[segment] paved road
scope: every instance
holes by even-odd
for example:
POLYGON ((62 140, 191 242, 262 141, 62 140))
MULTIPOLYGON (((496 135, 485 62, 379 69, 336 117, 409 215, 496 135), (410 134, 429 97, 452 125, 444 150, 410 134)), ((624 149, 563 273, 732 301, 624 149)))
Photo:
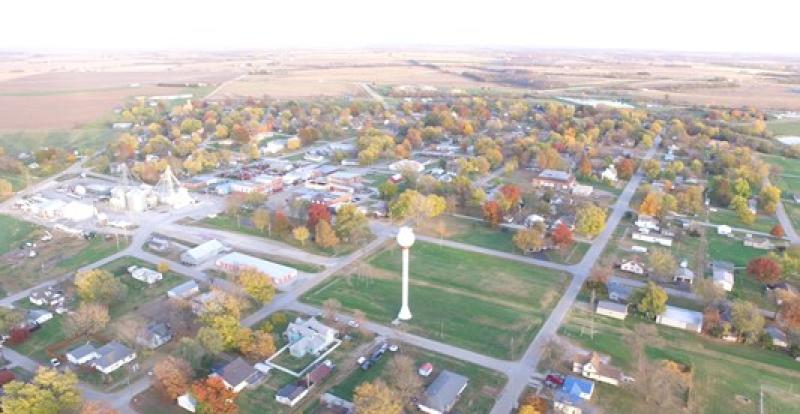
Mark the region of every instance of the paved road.
POLYGON ((780 201, 777 206, 776 213, 778 219, 784 231, 785 237, 790 240, 791 244, 800 244, 800 236, 798 234, 786 212, 785 208, 782 201, 780 201))
POLYGON ((386 110, 390 109, 389 105, 385 100, 383 96, 379 94, 371 88, 368 84, 364 83, 359 84, 370 97, 375 100, 381 103, 386 110))
MULTIPOLYGON (((640 170, 631 179, 615 203, 603 231, 596 238, 580 263, 574 267, 572 280, 566 291, 541 328, 535 338, 526 351, 522 359, 516 364, 515 369, 509 376, 509 381, 497 399, 491 414, 510 414, 515 407, 518 399, 529 382, 531 375, 535 373, 544 347, 551 338, 555 336, 559 327, 575 301, 585 280, 589 275, 592 268, 601 255, 628 207, 631 200, 642 180, 643 175, 640 170)), ((646 154, 644 159, 649 159, 653 157, 660 142, 659 136, 654 146, 646 154)))

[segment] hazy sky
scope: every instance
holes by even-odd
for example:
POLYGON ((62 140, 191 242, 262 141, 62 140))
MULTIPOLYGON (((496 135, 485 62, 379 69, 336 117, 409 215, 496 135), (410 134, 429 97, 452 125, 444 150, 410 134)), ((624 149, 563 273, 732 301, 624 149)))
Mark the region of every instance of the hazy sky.
POLYGON ((548 48, 608 48, 735 52, 758 52, 800 55, 800 34, 797 30, 800 2, 793 0, 547 0, 490 0, 479 1, 428 0, 372 1, 351 0, 287 0, 276 2, 265 0, 220 0, 216 1, 156 0, 117 1, 111 0, 4 0, 1 8, 4 18, 0 26, 0 49, 261 49, 303 47, 351 48, 369 46, 482 46, 548 48))

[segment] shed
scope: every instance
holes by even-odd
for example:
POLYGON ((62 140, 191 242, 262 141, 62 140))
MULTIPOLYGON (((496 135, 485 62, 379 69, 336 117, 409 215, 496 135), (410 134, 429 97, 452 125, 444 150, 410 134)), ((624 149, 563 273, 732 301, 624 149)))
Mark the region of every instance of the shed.
POLYGON ((443 414, 449 412, 456 403, 468 384, 468 378, 444 369, 426 389, 423 398, 419 405, 419 409, 424 412, 431 414, 443 414))
POLYGON ((206 242, 184 252, 181 256, 181 261, 186 264, 193 265, 198 265, 212 258, 212 257, 225 251, 225 246, 217 240, 213 239, 206 242))
POLYGON ((216 261, 216 266, 228 273, 236 273, 247 268, 254 269, 270 277, 274 285, 283 285, 290 282, 297 277, 298 273, 297 269, 237 252, 225 255, 216 261))
POLYGON ((665 312, 657 316, 656 322, 660 324, 686 330, 693 331, 699 333, 702 331, 703 317, 702 313, 685 309, 667 305, 665 312))
POLYGON ((610 317, 617 319, 624 320, 627 316, 628 312, 627 305, 610 301, 600 300, 597 304, 596 309, 596 313, 602 315, 610 317))

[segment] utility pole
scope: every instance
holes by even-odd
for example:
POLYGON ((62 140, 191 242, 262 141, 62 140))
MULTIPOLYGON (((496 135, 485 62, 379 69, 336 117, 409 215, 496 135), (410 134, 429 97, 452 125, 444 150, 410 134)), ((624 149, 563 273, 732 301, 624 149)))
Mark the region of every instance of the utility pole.
POLYGON ((596 292, 595 289, 592 289, 591 299, 590 302, 590 306, 592 307, 590 325, 590 337, 592 341, 594 339, 595 323, 595 313, 594 308, 596 292))
POLYGON ((764 399, 763 388, 763 384, 760 384, 760 414, 763 414, 764 412, 764 399))

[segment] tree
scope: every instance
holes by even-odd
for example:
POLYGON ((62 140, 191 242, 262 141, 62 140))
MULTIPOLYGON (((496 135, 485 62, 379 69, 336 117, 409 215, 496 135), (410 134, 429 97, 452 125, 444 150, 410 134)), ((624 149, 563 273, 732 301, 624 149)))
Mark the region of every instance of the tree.
POLYGON ((323 314, 324 318, 330 321, 335 320, 336 316, 341 310, 341 304, 336 298, 330 298, 325 300, 322 304, 323 314))
POLYGON ((168 263, 166 261, 162 261, 158 263, 157 267, 157 271, 163 274, 169 272, 170 268, 168 263))
POLYGON ((252 297, 263 304, 268 303, 271 301, 275 294, 275 286, 273 285, 271 277, 255 269, 247 267, 239 271, 236 278, 239 285, 252 297))
POLYGON ((2 399, 2 412, 10 413, 53 414, 71 412, 79 407, 81 403, 81 393, 77 386, 78 380, 74 373, 68 372, 62 374, 55 370, 40 367, 30 384, 19 381, 11 381, 3 387, 4 395, 2 399))
POLYGON ((4 307, 0 307, 0 333, 6 333, 12 328, 19 325, 24 319, 23 315, 19 310, 13 309, 9 309, 4 307))
POLYGON ((307 228, 314 228, 320 220, 325 221, 330 224, 331 220, 331 215, 328 207, 323 204, 317 203, 312 203, 308 209, 307 228))
POLYGON ((587 203, 579 208, 576 215, 576 231, 581 234, 586 236, 593 237, 599 234, 604 229, 607 214, 605 209, 596 205, 593 203, 587 203))
POLYGON ((86 302, 80 304, 77 310, 67 315, 65 329, 73 335, 91 335, 101 331, 105 328, 110 320, 107 306, 97 303, 86 302))
POLYGON ((263 360, 268 358, 276 352, 276 348, 272 334, 262 331, 254 331, 247 335, 243 335, 243 340, 239 347, 242 354, 247 358, 251 360, 263 360))
POLYGON ((175 351, 175 356, 187 362, 191 367, 194 372, 199 372, 203 366, 207 356, 207 353, 202 344, 196 339, 189 337, 183 337, 179 341, 175 351))
POLYGON ((337 237, 347 242, 363 240, 369 233, 368 222, 366 217, 358 208, 355 204, 347 204, 341 207, 337 213, 334 227, 337 237))
POLYGON ((103 304, 109 304, 125 297, 127 293, 127 287, 113 275, 106 270, 99 268, 78 272, 75 277, 74 284, 76 288, 77 294, 81 300, 89 302, 95 302, 103 304))
POLYGON ((499 204, 495 201, 491 200, 484 203, 482 208, 484 217, 491 227, 497 227, 501 219, 502 213, 499 204))
POLYGON ((558 224, 552 232, 551 236, 554 244, 560 248, 567 247, 574 242, 572 231, 570 229, 564 222, 558 224))
POLYGON ((285 213, 281 211, 279 211, 274 214, 274 227, 276 231, 279 235, 286 235, 291 229, 291 225, 285 213))
POLYGON ((304 226, 299 226, 294 228, 292 232, 294 239, 298 242, 304 247, 306 242, 310 235, 308 228, 304 226))
POLYGON ((399 396, 381 380, 377 380, 374 382, 364 382, 355 389, 353 401, 356 413, 361 414, 401 414, 403 410, 403 402, 399 396))
POLYGON ((637 311, 651 319, 653 319, 658 315, 662 314, 666 309, 666 304, 668 300, 668 296, 665 290, 652 282, 648 282, 645 287, 636 291, 632 294, 631 301, 635 306, 637 311))
POLYGON ((623 158, 616 163, 615 166, 617 173, 618 178, 624 180, 630 179, 635 171, 636 163, 632 159, 628 158, 623 158))
POLYGON ((774 214, 776 210, 777 205, 780 201, 781 194, 781 190, 777 186, 771 185, 765 185, 761 190, 759 196, 759 200, 762 208, 766 213, 770 214, 774 214))
MULTIPOLYGON (((262 232, 270 227, 270 216, 269 211, 264 208, 258 208, 252 213, 251 221, 254 227, 258 230, 262 232)), ((271 234, 271 227, 270 232, 271 234)))
POLYGON ((196 337, 199 344, 210 354, 218 354, 225 350, 225 346, 224 339, 220 333, 214 328, 204 326, 199 329, 196 337))
POLYGON ((642 164, 642 168, 647 176, 652 180, 656 179, 660 176, 661 172, 661 165, 657 160, 649 159, 642 164))
POLYGON ((670 281, 674 275, 677 268, 677 263, 675 258, 668 249, 653 248, 648 257, 650 266, 654 275, 663 281, 670 281))
POLYGON ((782 273, 782 269, 779 263, 775 260, 769 257, 765 256, 753 259, 747 264, 747 274, 757 280, 765 284, 773 284, 779 280, 780 280, 782 273))
POLYGON ((232 391, 227 389, 221 378, 217 376, 211 376, 196 382, 192 386, 192 394, 196 399, 198 403, 198 414, 234 414, 238 412, 238 407, 235 402, 236 394, 232 391))
POLYGON ((327 221, 323 220, 319 220, 316 225, 315 230, 315 237, 314 239, 316 243, 320 248, 327 249, 336 247, 340 242, 336 234, 331 226, 327 221))
POLYGON ((579 161, 578 166, 578 176, 587 178, 591 177, 592 171, 592 164, 588 157, 585 153, 579 161))
POLYGON ((513 240, 516 247, 525 253, 530 252, 537 252, 542 248, 544 241, 544 232, 539 228, 534 226, 533 228, 520 230, 514 235, 513 240))
POLYGON ((702 278, 702 277, 695 280, 692 285, 692 290, 701 300, 706 305, 722 301, 726 296, 726 291, 714 283, 712 279, 708 278, 702 278))
POLYGON ((651 191, 645 197, 639 207, 639 214, 649 216, 659 216, 662 210, 662 206, 663 194, 651 191))
POLYGON ((503 201, 502 205, 503 204, 507 204, 508 207, 503 210, 508 211, 517 206, 521 198, 521 191, 519 187, 515 185, 511 184, 504 184, 500 189, 500 194, 503 201))
POLYGON ((0 196, 6 196, 10 195, 13 191, 13 189, 12 185, 8 180, 2 179, 0 177, 0 196))
POLYGON ((242 206, 245 204, 245 194, 239 193, 235 193, 228 196, 225 200, 225 205, 224 210, 227 215, 236 217, 238 225, 241 226, 240 219, 242 206))
POLYGON ((777 238, 783 238, 785 234, 783 227, 779 224, 777 224, 771 229, 770 234, 777 238))
POLYGON ((447 205, 446 201, 443 197, 432 194, 425 196, 415 190, 406 190, 394 201, 390 207, 390 215, 394 220, 410 217, 415 223, 419 223, 423 217, 430 218, 436 217, 445 211, 447 205))
POLYGON ((403 403, 407 404, 411 402, 412 398, 420 395, 423 388, 423 383, 419 376, 413 359, 405 355, 399 354, 393 357, 389 364, 390 371, 389 384, 397 393, 403 403))
POLYGON ((393 198, 397 194, 398 190, 398 186, 392 182, 387 180, 382 183, 378 186, 378 190, 380 195, 380 198, 384 200, 389 200, 393 198))
POLYGON ((758 307, 752 303, 741 300, 735 300, 731 309, 731 317, 733 325, 740 334, 745 338, 745 342, 749 343, 753 343, 757 341, 763 331, 765 320, 758 307))
POLYGON ((119 412, 111 407, 108 402, 100 401, 88 401, 84 403, 81 409, 80 414, 119 414, 119 412))
POLYGON ((188 362, 184 360, 169 356, 154 364, 153 373, 158 389, 163 393, 168 400, 174 400, 179 396, 187 392, 191 382, 191 368, 188 362))
POLYGON ((790 294, 789 296, 783 298, 779 309, 780 319, 786 323, 790 328, 795 329, 800 328, 800 295, 794 294, 790 294))

